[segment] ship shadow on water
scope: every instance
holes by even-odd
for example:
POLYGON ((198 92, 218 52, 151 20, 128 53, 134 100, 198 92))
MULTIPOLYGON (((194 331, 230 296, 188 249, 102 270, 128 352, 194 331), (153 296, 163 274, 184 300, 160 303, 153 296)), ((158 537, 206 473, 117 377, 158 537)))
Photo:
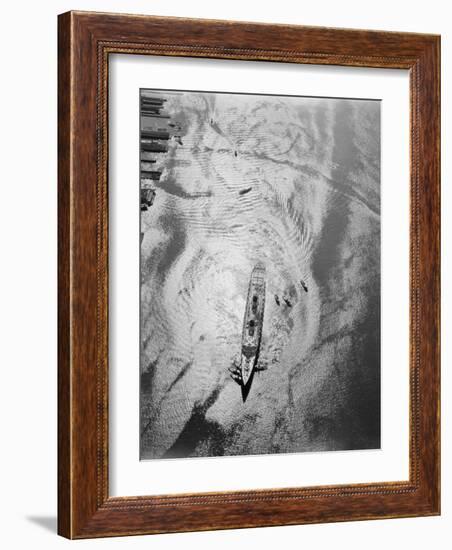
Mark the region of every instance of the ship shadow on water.
POLYGON ((240 368, 236 366, 233 361, 232 366, 229 371, 234 373, 234 375, 231 375, 231 379, 240 386, 243 404, 247 399, 251 389, 253 382, 254 376, 256 372, 262 372, 268 369, 259 365, 260 345, 259 343, 259 348, 256 354, 255 360, 255 364, 245 385, 243 382, 240 372, 240 368))
POLYGON ((240 385, 241 389, 242 399, 243 403, 245 403, 250 391, 255 372, 255 368, 254 367, 247 382, 245 385, 243 384, 240 385))
POLYGON ((250 392, 254 377, 257 372, 262 372, 268 369, 262 368, 259 364, 259 359, 261 348, 262 343, 260 341, 256 355, 254 368, 252 370, 248 380, 246 384, 240 383, 241 392, 242 398, 243 403, 245 403, 247 399, 250 392))

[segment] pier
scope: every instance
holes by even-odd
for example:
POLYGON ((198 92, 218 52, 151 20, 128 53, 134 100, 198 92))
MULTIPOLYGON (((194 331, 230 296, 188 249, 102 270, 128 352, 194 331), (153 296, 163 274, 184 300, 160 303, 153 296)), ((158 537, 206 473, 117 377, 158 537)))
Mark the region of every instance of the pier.
POLYGON ((141 211, 146 212, 153 204, 156 194, 156 182, 159 182, 162 175, 162 171, 153 169, 161 155, 168 153, 168 143, 174 136, 174 129, 176 125, 172 123, 170 115, 164 110, 167 99, 156 95, 149 96, 141 95, 140 100, 140 153, 141 211), (149 119, 154 120, 153 126, 149 128, 149 119), (143 118, 147 121, 146 128, 143 128, 143 118))

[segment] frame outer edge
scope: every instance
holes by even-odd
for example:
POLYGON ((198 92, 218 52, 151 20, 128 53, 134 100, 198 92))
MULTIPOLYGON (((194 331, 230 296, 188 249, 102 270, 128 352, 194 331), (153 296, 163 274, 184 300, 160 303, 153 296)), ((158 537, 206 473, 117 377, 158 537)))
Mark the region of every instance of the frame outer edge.
POLYGON ((413 91, 415 99, 413 106, 415 157, 415 184, 411 184, 412 199, 415 203, 415 225, 411 231, 411 238, 415 245, 415 255, 412 266, 413 274, 419 272, 419 277, 411 281, 411 292, 417 296, 414 317, 418 340, 413 361, 419 368, 418 378, 413 389, 416 395, 418 409, 414 428, 419 452, 416 479, 424 515, 440 515, 440 509, 440 106, 439 102, 440 78, 439 59, 441 38, 433 35, 413 68, 417 82, 413 91))
POLYGON ((71 237, 71 161, 72 151, 71 144, 72 122, 72 83, 71 72, 72 14, 69 12, 58 16, 58 515, 58 534, 72 539, 72 510, 71 441, 72 437, 71 420, 71 345, 70 341, 71 327, 71 278, 70 274, 71 264, 70 259, 71 237))
POLYGON ((430 406, 426 406, 428 414, 424 414, 425 432, 428 436, 431 448, 425 450, 425 473, 429 504, 433 514, 440 515, 441 511, 441 462, 440 458, 441 438, 440 412, 441 408, 440 373, 441 360, 440 351, 440 338, 441 290, 440 286, 441 270, 441 229, 440 225, 441 213, 440 164, 440 55, 441 41, 440 37, 433 37, 431 46, 426 52, 424 61, 425 65, 422 77, 426 91, 423 95, 422 113, 425 118, 422 128, 423 134, 422 150, 425 160, 422 185, 424 190, 421 196, 424 203, 422 210, 427 219, 421 219, 421 239, 420 248, 425 257, 421 267, 423 279, 428 289, 424 294, 425 308, 429 307, 428 316, 431 326, 426 338, 421 341, 426 350, 423 354, 427 363, 427 356, 431 360, 421 371, 428 380, 424 382, 429 391, 425 398, 430 400, 430 406))
MULTIPOLYGON (((435 70, 437 71, 438 79, 436 92, 438 113, 437 114, 437 133, 436 137, 437 157, 437 171, 436 175, 439 194, 438 202, 439 214, 438 243, 439 250, 438 269, 438 291, 441 294, 441 36, 438 36, 436 43, 437 45, 437 58, 435 70)), ((437 495, 438 499, 437 506, 437 513, 441 516, 441 296, 440 294, 437 317, 438 327, 438 339, 437 343, 438 355, 438 384, 437 407, 437 418, 438 442, 437 446, 438 460, 437 482, 438 486, 437 495)))
MULTIPOLYGON (((375 495, 374 506, 367 513, 361 509, 369 502, 364 495, 347 498, 347 505, 338 498, 334 514, 322 497, 311 500, 310 505, 317 505, 317 512, 308 514, 293 506, 289 515, 270 499, 249 508, 252 498, 227 508, 241 516, 244 511, 258 514, 247 521, 224 517, 222 507, 206 498, 205 504, 196 503, 193 495, 185 507, 175 502, 163 507, 154 504, 140 511, 125 499, 121 508, 111 509, 99 486, 102 481, 101 472, 92 464, 100 449, 94 426, 99 417, 99 397, 92 386, 98 370, 94 360, 100 344, 92 341, 95 320, 99 323, 99 312, 93 316, 93 303, 101 288, 95 285, 94 246, 99 229, 99 212, 95 215, 93 206, 96 202, 92 176, 96 152, 99 148, 99 125, 92 120, 98 98, 94 96, 97 47, 101 41, 118 34, 126 41, 138 34, 145 45, 148 33, 155 27, 157 38, 163 36, 162 23, 177 22, 169 18, 143 18, 135 25, 125 25, 125 16, 71 12, 59 16, 59 72, 58 189, 59 193, 58 260, 59 309, 58 318, 59 474, 58 533, 68 538, 86 538, 91 537, 310 523, 317 522, 435 515, 439 514, 439 281, 439 219, 433 218, 439 211, 439 37, 430 35, 388 34, 355 30, 348 34, 382 41, 381 58, 375 58, 375 66, 384 66, 393 48, 401 49, 401 57, 389 64, 395 68, 412 54, 421 72, 419 136, 416 152, 421 159, 419 168, 421 247, 421 311, 425 313, 423 328, 428 328, 420 342, 422 364, 420 413, 421 455, 421 483, 415 493, 394 491, 375 495), (400 40, 400 46, 393 46, 394 41, 400 40)), ((191 56, 190 47, 199 57, 202 46, 190 41, 194 31, 213 31, 218 25, 210 20, 189 20, 187 31, 187 52, 161 54, 191 56)), ((322 33, 328 31, 330 39, 345 30, 307 28, 323 52, 322 33)), ((359 65, 358 60, 327 53, 325 63, 359 65)), ((244 50, 243 58, 251 60, 264 44, 263 35, 264 26, 259 26, 257 49, 244 50)), ((208 37, 208 44, 213 43, 209 57, 223 56, 224 52, 214 34, 208 37)), ((295 50, 302 52, 311 42, 303 36, 295 50)), ((254 39, 244 37, 248 29, 240 22, 242 40, 253 45, 254 39)), ((172 51, 164 38, 163 51, 172 51)), ((235 58, 236 53, 226 52, 224 56, 235 58)), ((307 53, 305 64, 315 54, 307 53)), ((302 27, 292 27, 291 32, 301 31, 302 27)), ((328 50, 335 46, 329 41, 328 50)))

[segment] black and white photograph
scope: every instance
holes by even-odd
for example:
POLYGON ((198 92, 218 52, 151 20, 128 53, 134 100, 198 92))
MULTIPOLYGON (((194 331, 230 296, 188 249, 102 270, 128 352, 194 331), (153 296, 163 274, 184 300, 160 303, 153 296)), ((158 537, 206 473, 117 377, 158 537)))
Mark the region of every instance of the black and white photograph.
POLYGON ((376 99, 265 95, 203 91, 139 89, 140 132, 138 153, 140 164, 140 233, 136 243, 140 248, 140 460, 380 449, 380 101, 376 99))

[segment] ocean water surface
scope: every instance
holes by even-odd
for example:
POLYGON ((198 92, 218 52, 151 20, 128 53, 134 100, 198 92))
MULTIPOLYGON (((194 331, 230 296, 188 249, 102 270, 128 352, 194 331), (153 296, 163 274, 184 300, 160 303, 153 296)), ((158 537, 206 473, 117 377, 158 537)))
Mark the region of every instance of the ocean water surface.
POLYGON ((168 130, 167 152, 146 154, 143 168, 162 172, 152 183, 156 192, 152 205, 141 213, 141 332, 140 437, 141 459, 241 455, 380 448, 380 105, 379 101, 141 90, 142 97, 163 97, 165 118, 142 117, 142 130, 168 130), (240 357, 242 326, 251 271, 259 261, 266 267, 266 301, 259 363, 266 369, 255 373, 246 400, 227 369, 240 357))

